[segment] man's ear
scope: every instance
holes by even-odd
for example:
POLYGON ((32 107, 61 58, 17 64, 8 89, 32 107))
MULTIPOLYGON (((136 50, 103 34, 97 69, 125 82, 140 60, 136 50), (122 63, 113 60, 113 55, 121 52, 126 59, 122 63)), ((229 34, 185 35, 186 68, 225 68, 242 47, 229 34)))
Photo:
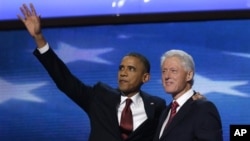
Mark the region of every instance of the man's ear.
POLYGON ((143 83, 145 83, 149 81, 150 79, 150 74, 148 73, 144 73, 142 80, 143 83))
POLYGON ((189 71, 186 78, 187 81, 191 81, 193 79, 194 73, 193 71, 189 71))

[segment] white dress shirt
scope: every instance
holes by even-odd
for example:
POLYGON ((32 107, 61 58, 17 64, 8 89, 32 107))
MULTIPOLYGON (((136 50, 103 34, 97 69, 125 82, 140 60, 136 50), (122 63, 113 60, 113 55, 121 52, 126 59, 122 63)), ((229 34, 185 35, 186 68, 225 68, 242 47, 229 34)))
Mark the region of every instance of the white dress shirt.
MULTIPOLYGON (((132 102, 130 106, 132 112, 133 120, 133 131, 139 127, 147 118, 147 116, 145 110, 143 101, 139 93, 137 93, 137 94, 129 98, 132 100, 132 102)), ((118 121, 120 125, 120 123, 122 110, 124 109, 126 103, 126 99, 129 97, 123 96, 121 96, 121 101, 119 106, 118 107, 118 121)))
POLYGON ((44 47, 38 48, 37 48, 41 55, 42 54, 46 52, 49 50, 49 46, 47 42, 46 45, 44 47))

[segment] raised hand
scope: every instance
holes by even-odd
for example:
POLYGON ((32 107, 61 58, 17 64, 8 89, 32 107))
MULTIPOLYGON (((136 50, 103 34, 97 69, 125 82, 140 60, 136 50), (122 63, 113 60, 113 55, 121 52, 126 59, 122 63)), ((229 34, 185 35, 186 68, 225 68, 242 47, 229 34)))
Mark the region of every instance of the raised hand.
POLYGON ((43 36, 41 31, 41 27, 40 16, 37 15, 35 8, 32 3, 29 6, 29 7, 25 4, 24 4, 20 7, 21 13, 22 11, 23 16, 19 15, 19 14, 17 15, 19 19, 23 22, 31 36, 34 37, 35 41, 36 41, 37 45, 39 48, 44 46, 46 43, 46 42, 43 36))
POLYGON ((23 17, 19 15, 18 16, 18 17, 24 24, 29 32, 33 37, 41 33, 40 21, 40 17, 38 15, 37 17, 36 11, 33 5, 34 4, 30 4, 30 10, 26 4, 23 4, 21 8, 20 6, 20 9, 23 15, 23 17))

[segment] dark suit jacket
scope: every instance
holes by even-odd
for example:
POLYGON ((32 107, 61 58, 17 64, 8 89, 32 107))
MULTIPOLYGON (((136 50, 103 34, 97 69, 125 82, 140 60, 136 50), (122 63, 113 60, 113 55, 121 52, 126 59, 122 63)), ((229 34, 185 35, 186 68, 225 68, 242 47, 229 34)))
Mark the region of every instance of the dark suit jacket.
MULTIPOLYGON (((50 48, 47 52, 41 55, 36 49, 34 52, 35 55, 45 68, 59 89, 63 92, 86 112, 90 119, 91 129, 89 139, 91 141, 99 141, 103 140, 112 141, 118 141, 122 140, 120 136, 120 132, 119 125, 117 117, 117 107, 120 103, 120 92, 116 89, 114 89, 103 83, 99 82, 93 86, 89 86, 83 83, 71 74, 71 73, 66 66, 57 56, 50 48)), ((155 96, 149 95, 141 91, 140 94, 142 98, 144 103, 145 109, 148 119, 141 125, 129 136, 128 141, 152 141, 158 124, 159 118, 162 112, 165 108, 166 104, 164 100, 155 96)))
POLYGON ((172 121, 165 130, 162 135, 160 139, 159 138, 160 131, 163 124, 167 116, 170 109, 170 106, 164 111, 160 119, 159 126, 158 126, 156 135, 154 139, 154 141, 223 141, 222 132, 222 125, 219 113, 218 113, 217 109, 213 103, 204 99, 197 100, 193 100, 191 97, 179 110, 175 116, 172 121))

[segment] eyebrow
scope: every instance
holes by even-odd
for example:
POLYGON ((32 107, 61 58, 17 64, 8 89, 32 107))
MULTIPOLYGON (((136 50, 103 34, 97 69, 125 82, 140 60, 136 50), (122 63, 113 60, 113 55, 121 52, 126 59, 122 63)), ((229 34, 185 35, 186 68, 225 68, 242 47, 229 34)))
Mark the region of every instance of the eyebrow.
POLYGON ((132 68, 136 69, 136 67, 134 66, 129 65, 128 68, 132 68))

